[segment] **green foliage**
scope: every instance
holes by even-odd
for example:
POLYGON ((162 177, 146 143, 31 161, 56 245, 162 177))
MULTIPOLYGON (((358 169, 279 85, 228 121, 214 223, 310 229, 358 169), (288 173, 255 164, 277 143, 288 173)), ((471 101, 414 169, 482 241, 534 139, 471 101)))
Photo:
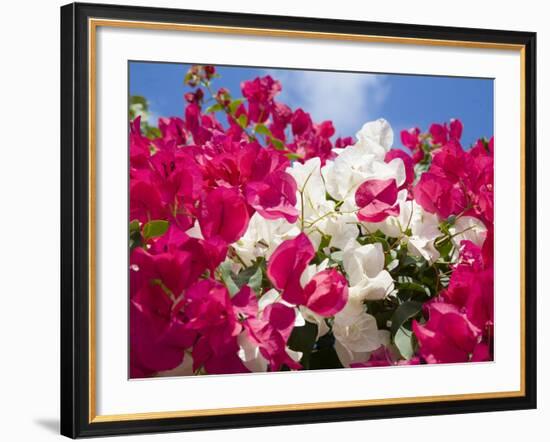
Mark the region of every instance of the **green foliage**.
POLYGON ((236 100, 232 100, 228 107, 230 114, 234 116, 239 106, 243 103, 244 99, 234 99, 236 100))
POLYGON ((168 221, 162 220, 153 220, 146 223, 143 227, 143 236, 145 240, 148 240, 157 237, 162 236, 168 229, 169 225, 168 221))
POLYGON ((263 286, 265 269, 265 262, 259 258, 252 266, 248 267, 236 274, 232 271, 232 265, 231 261, 226 261, 220 265, 220 275, 222 280, 228 289, 231 295, 236 294, 244 285, 248 285, 258 296, 260 294, 263 286))
POLYGON ((311 353, 309 369, 313 370, 322 369, 330 369, 343 368, 343 367, 333 346, 331 347, 325 347, 311 353))
POLYGON ((422 303, 415 301, 408 301, 399 305, 393 314, 391 320, 391 329, 392 335, 395 335, 400 328, 406 323, 417 316, 421 312, 422 308, 422 303))
POLYGON ((255 265, 245 269, 233 278, 236 284, 239 289, 246 284, 258 294, 260 293, 262 286, 262 280, 263 274, 262 269, 260 265, 255 265))
POLYGON ((431 294, 430 288, 414 280, 413 278, 405 276, 399 276, 396 284, 396 288, 401 292, 406 291, 412 293, 412 297, 415 294, 420 294, 427 295, 429 298, 431 294))
POLYGON ((414 335, 412 331, 408 330, 404 327, 400 327, 397 331, 394 337, 394 341, 395 345, 399 351, 403 358, 408 360, 412 358, 415 353, 415 340, 414 335))
POLYGON ((271 138, 270 141, 273 146, 276 150, 285 150, 285 148, 284 143, 280 140, 275 138, 271 138))
POLYGON ((137 247, 141 247, 143 243, 142 240, 139 221, 138 220, 134 220, 130 222, 129 227, 129 246, 131 250, 132 250, 137 247))
POLYGON ((233 273, 231 269, 232 265, 231 261, 224 261, 219 267, 220 272, 222 280, 226 286, 231 296, 235 295, 240 290, 238 286, 235 282, 233 278, 233 273))
POLYGON ((224 110, 224 109, 223 105, 219 103, 216 103, 206 108, 205 113, 213 113, 219 111, 224 110))
POLYGON ((131 121, 138 115, 147 114, 149 109, 147 100, 142 96, 134 95, 129 97, 129 117, 131 121))
POLYGON ((161 137, 161 133, 159 129, 149 124, 148 120, 149 116, 149 105, 147 100, 144 96, 134 95, 129 97, 129 115, 130 121, 134 120, 136 117, 141 116, 141 121, 140 121, 142 133, 149 139, 153 139, 161 137))
POLYGON ((146 242, 154 238, 162 236, 167 230, 169 226, 168 221, 162 220, 152 220, 141 226, 138 220, 132 220, 129 224, 129 245, 131 250, 137 247, 143 247, 146 242))
POLYGON ((254 128, 255 133, 266 136, 272 137, 272 134, 269 128, 263 124, 256 124, 254 128))
POLYGON ((162 134, 161 134, 160 130, 156 127, 151 126, 147 123, 145 123, 145 127, 143 128, 144 134, 147 138, 151 139, 160 138, 162 134))
POLYGON ((305 325, 300 327, 294 327, 288 341, 288 345, 291 350, 302 352, 303 354, 300 362, 306 370, 309 368, 310 357, 315 344, 318 331, 318 325, 306 321, 305 325))
POLYGON ((237 118, 237 122, 243 129, 247 128, 248 124, 248 118, 246 114, 242 114, 237 118))
POLYGON ((292 152, 287 152, 289 153, 285 153, 285 155, 288 159, 292 161, 294 160, 298 160, 302 158, 303 157, 297 154, 292 152))

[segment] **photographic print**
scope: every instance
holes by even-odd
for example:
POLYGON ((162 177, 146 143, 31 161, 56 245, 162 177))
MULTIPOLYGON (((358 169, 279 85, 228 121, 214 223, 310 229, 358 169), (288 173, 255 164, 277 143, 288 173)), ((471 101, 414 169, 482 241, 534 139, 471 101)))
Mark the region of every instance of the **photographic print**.
POLYGON ((203 11, 77 3, 61 7, 61 434, 80 437, 344 421, 536 408, 536 33, 528 32, 203 11))
POLYGON ((493 222, 494 82, 491 78, 431 76, 129 61, 129 378, 138 378, 382 367, 410 365, 489 362, 494 360, 493 222))

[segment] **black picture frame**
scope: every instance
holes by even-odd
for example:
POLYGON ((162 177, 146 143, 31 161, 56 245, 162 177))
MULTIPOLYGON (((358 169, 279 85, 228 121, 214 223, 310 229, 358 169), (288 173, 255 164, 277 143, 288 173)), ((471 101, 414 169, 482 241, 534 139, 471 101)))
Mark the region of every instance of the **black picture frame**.
POLYGON ((94 436, 276 425, 463 413, 536 408, 536 115, 536 33, 524 32, 337 20, 141 7, 72 3, 61 8, 61 434, 72 438, 94 436), (95 18, 235 27, 365 35, 521 45, 524 51, 525 111, 524 227, 525 237, 524 270, 525 311, 524 374, 524 396, 416 403, 329 408, 317 410, 280 411, 193 417, 174 417, 96 422, 90 419, 89 335, 90 331, 89 290, 89 202, 90 198, 88 144, 89 134, 88 20, 95 18))

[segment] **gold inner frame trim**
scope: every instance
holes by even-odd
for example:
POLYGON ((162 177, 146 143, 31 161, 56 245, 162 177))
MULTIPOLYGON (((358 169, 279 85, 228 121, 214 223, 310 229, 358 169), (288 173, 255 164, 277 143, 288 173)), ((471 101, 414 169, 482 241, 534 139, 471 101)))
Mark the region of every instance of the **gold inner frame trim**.
POLYGON ((476 400, 520 397, 525 396, 525 219, 525 109, 526 105, 525 74, 525 46, 520 44, 508 44, 498 43, 383 36, 255 28, 188 24, 133 21, 89 18, 88 23, 88 50, 89 128, 89 268, 89 384, 88 419, 90 423, 225 415, 232 415, 263 412, 273 412, 373 406, 468 400, 476 400), (521 216, 520 241, 520 390, 514 391, 427 396, 310 403, 255 406, 213 409, 201 409, 104 415, 96 415, 96 286, 95 282, 96 266, 96 138, 96 32, 99 26, 104 27, 126 28, 260 36, 334 40, 359 42, 487 49, 518 51, 520 55, 520 165, 521 170, 520 197, 521 216))

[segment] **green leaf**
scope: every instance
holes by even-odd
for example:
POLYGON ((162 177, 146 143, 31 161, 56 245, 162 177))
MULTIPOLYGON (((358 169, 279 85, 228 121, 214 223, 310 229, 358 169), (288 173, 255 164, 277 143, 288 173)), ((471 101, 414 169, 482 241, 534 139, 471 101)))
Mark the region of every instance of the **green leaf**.
POLYGON ((343 367, 334 348, 332 347, 326 347, 312 353, 310 359, 310 365, 309 369, 315 370, 316 369, 322 369, 343 368, 343 367))
POLYGON ((395 335, 399 328, 409 320, 414 317, 421 312, 422 308, 422 303, 414 301, 408 301, 401 304, 395 311, 391 319, 391 329, 392 335, 395 335))
POLYGON ((262 279, 263 275, 262 272, 262 268, 258 265, 247 268, 239 273, 234 279, 235 283, 239 289, 246 284, 251 288, 258 294, 262 286, 262 279))
POLYGON ((248 126, 248 118, 246 114, 241 114, 237 119, 238 124, 244 129, 245 128, 248 126))
POLYGON ((247 284, 250 288, 251 288, 257 293, 259 293, 261 289, 262 285, 263 275, 261 267, 258 266, 257 270, 256 271, 249 280, 247 284))
POLYGON ((418 260, 409 255, 405 254, 407 255, 403 255, 400 260, 400 266, 404 267, 415 266, 417 265, 418 260))
POLYGON ((291 152, 287 153, 284 155, 290 160, 298 160, 302 158, 302 156, 298 154, 291 152))
POLYGON ((144 122, 148 113, 148 102, 143 96, 135 95, 129 98, 129 114, 130 120, 134 120, 137 115, 142 115, 142 123, 144 122))
POLYGON ((441 243, 437 248, 442 258, 447 258, 450 254, 454 245, 450 239, 447 239, 441 243))
POLYGON ((417 282, 412 281, 408 282, 398 282, 396 287, 400 290, 406 290, 415 292, 425 294, 429 296, 431 295, 431 293, 429 288, 417 282))
POLYGON ((152 139, 160 138, 162 136, 161 131, 157 128, 146 124, 144 129, 144 133, 147 138, 152 139))
POLYGON ((211 113, 223 110, 224 108, 219 102, 208 107, 205 111, 205 113, 211 113))
POLYGON ((399 265, 399 260, 397 259, 392 259, 390 256, 390 260, 386 259, 386 261, 389 261, 386 265, 388 271, 391 272, 396 269, 399 265))
POLYGON ((140 225, 138 220, 134 220, 129 223, 129 227, 130 235, 132 235, 132 233, 138 232, 139 234, 140 229, 140 225))
POLYGON ((401 326, 397 331, 394 337, 394 342, 399 351, 403 357, 408 360, 413 357, 414 353, 414 344, 413 333, 401 326))
POLYGON ((130 97, 130 106, 135 105, 141 105, 143 111, 148 111, 148 103, 145 97, 137 95, 134 95, 130 97))
POLYGON ((258 134, 259 134, 271 137, 273 135, 272 134, 269 128, 263 124, 256 124, 254 128, 254 131, 258 134))
MULTIPOLYGON (((270 141, 276 150, 285 150, 285 148, 284 143, 280 140, 275 138, 271 138, 270 141)), ((299 158, 298 156, 297 160, 299 158)))
POLYGON ((162 220, 154 220, 150 221, 143 226, 143 237, 147 240, 156 237, 162 236, 168 229, 169 225, 168 221, 162 220))
POLYGON ((129 227, 129 246, 131 250, 142 245, 142 241, 139 221, 138 220, 134 220, 130 222, 129 227))
POLYGON ((288 345, 292 350, 302 352, 303 354, 301 362, 305 369, 309 369, 309 359, 317 338, 318 328, 317 324, 306 321, 305 325, 300 327, 294 327, 288 341, 288 345))
POLYGON ((234 99, 229 105, 229 113, 230 111, 231 115, 234 115, 239 106, 243 103, 244 100, 242 99, 234 99))
POLYGON ((228 290, 232 296, 239 292, 239 288, 235 282, 232 277, 231 265, 232 265, 230 261, 224 261, 219 267, 222 279, 228 290))

